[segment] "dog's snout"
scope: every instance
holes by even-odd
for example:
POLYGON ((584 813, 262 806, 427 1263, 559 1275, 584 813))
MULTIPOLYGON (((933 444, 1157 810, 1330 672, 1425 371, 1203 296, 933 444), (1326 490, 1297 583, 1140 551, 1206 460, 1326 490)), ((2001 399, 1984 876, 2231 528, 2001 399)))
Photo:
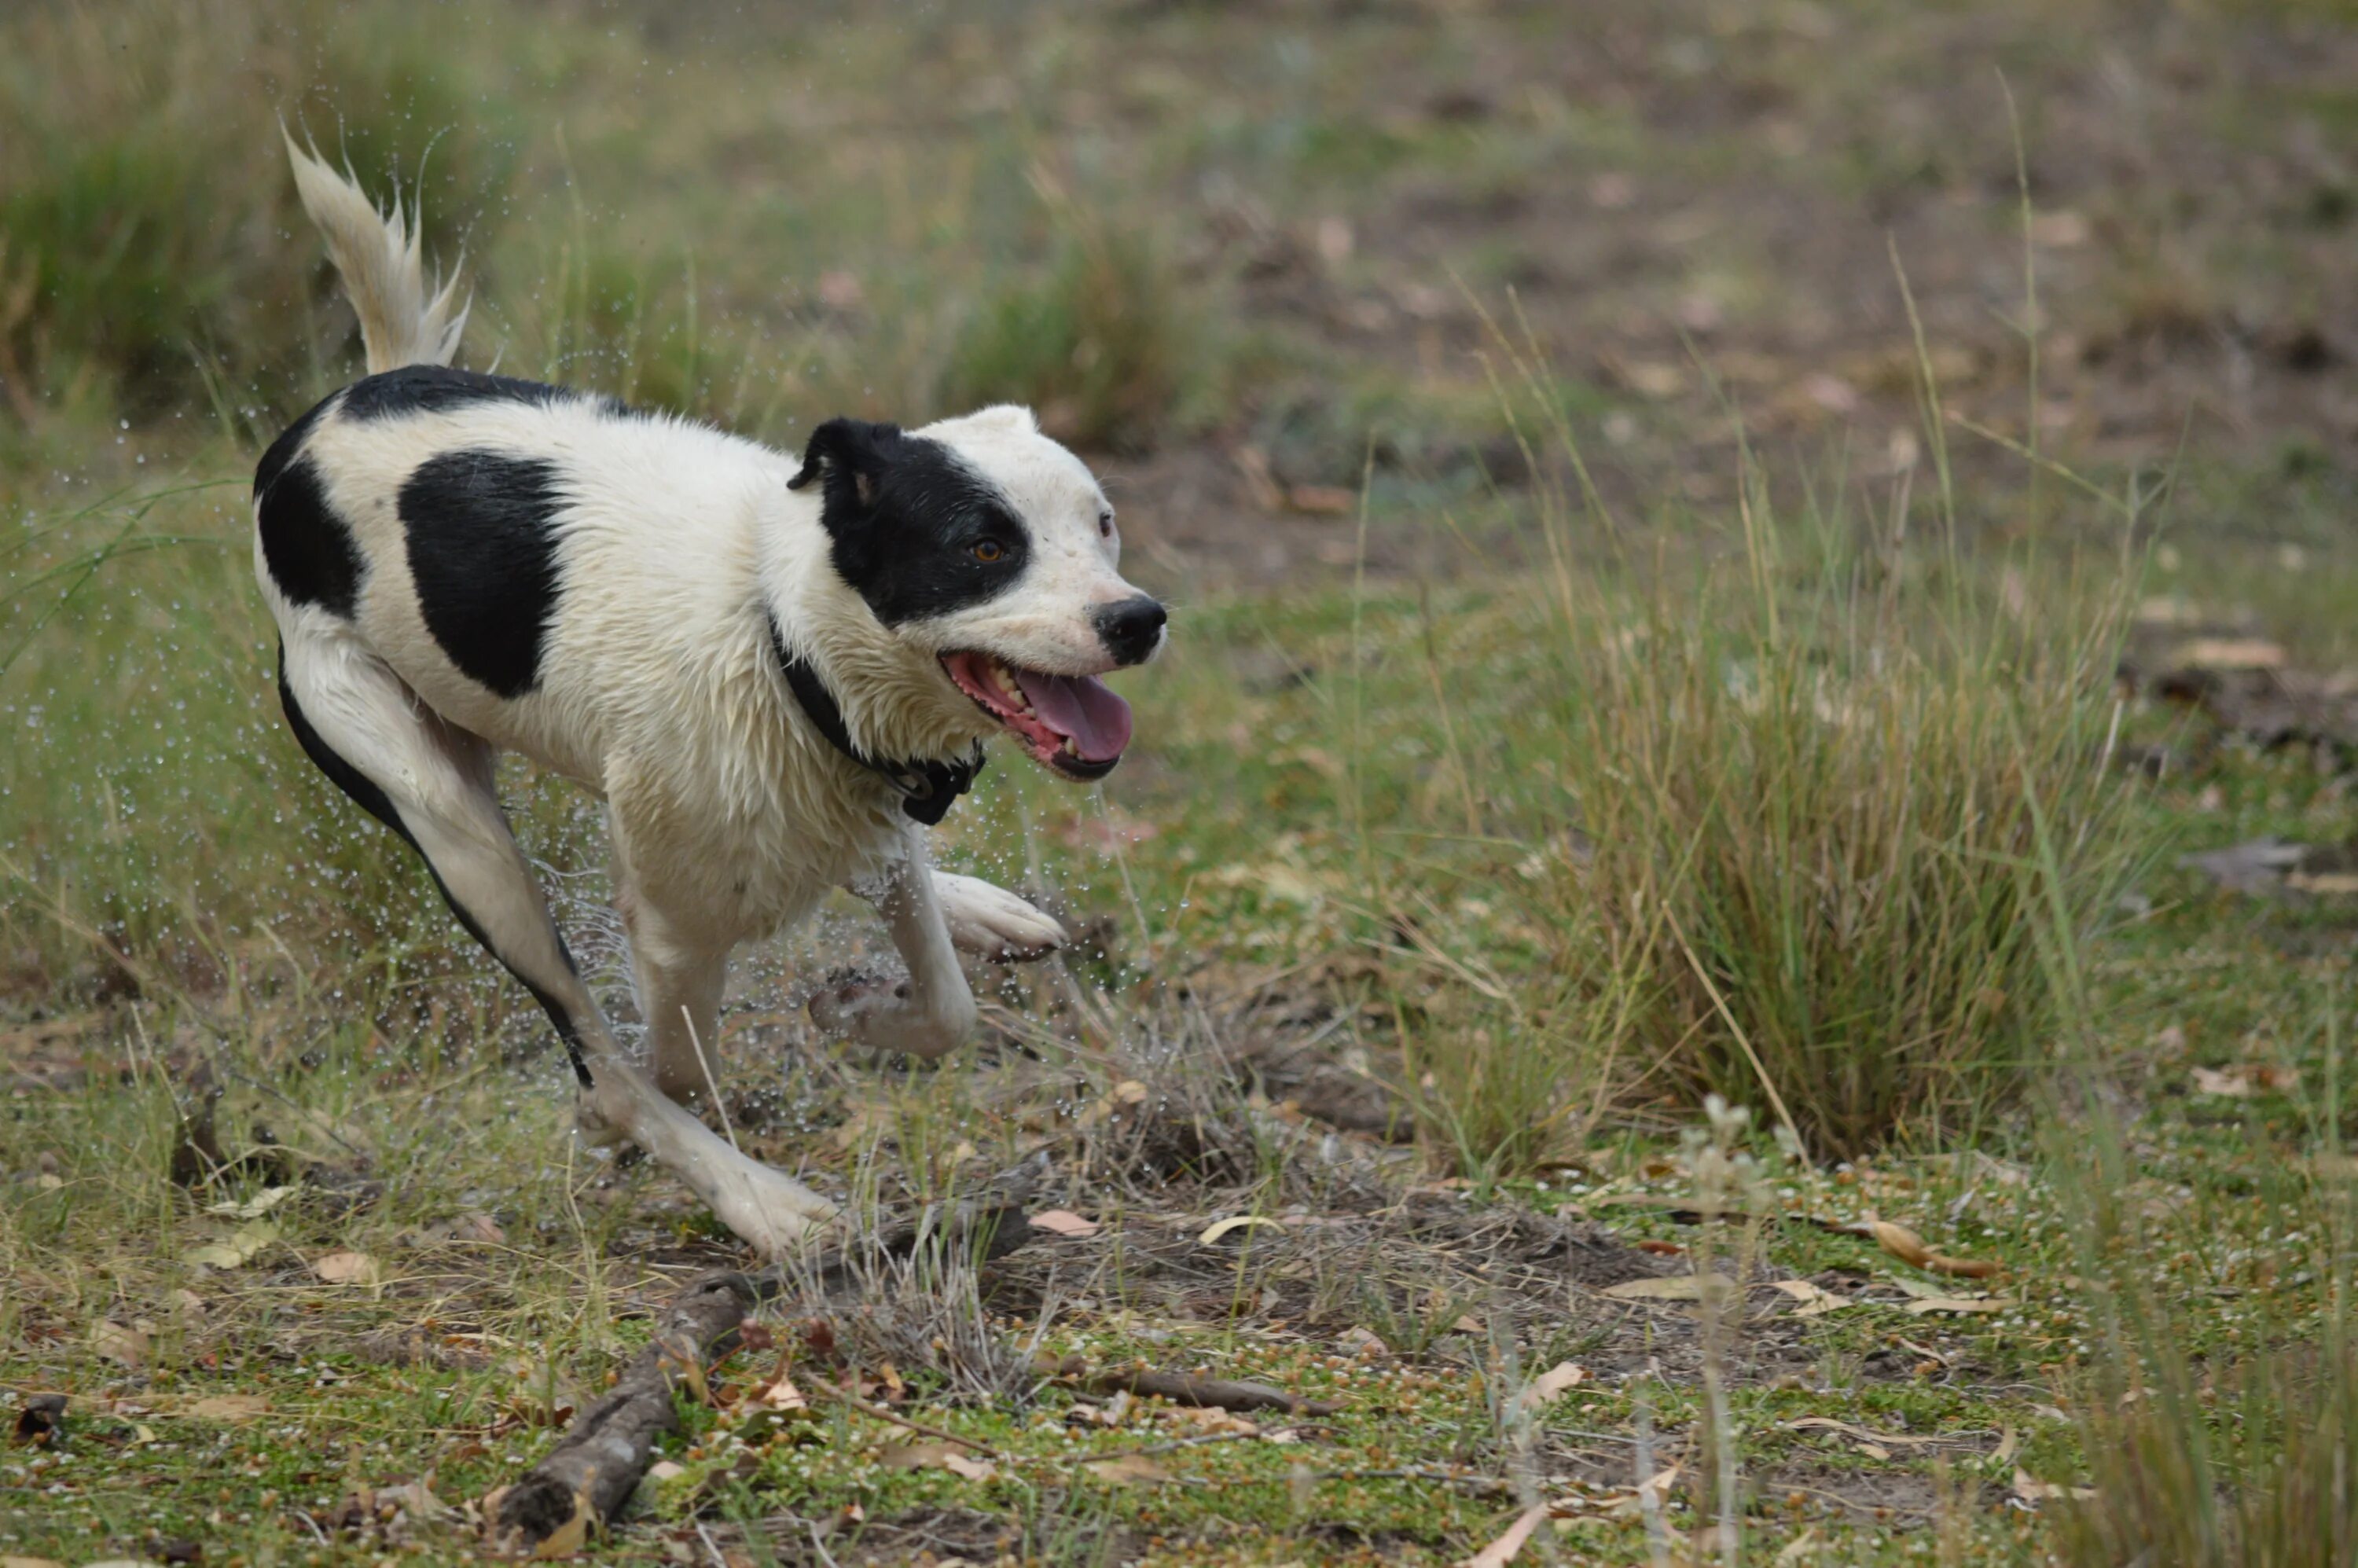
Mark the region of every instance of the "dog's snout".
POLYGON ((1141 664, 1152 655, 1159 645, 1168 617, 1163 604, 1143 595, 1097 609, 1092 619, 1099 636, 1110 654, 1123 666, 1141 664))

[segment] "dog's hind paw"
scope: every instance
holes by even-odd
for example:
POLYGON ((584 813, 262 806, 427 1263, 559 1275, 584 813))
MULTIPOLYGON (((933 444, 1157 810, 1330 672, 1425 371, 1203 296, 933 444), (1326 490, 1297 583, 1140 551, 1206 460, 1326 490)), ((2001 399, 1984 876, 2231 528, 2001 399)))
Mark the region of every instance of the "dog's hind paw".
POLYGON ((809 999, 807 1005, 812 1021, 824 1032, 834 1036, 858 1038, 866 1017, 881 1010, 905 1008, 912 991, 907 979, 895 980, 854 967, 833 969, 809 999))
POLYGON ((992 963, 1025 962, 1041 958, 1068 944, 1068 935, 1058 922, 1025 900, 985 881, 936 871, 931 874, 954 946, 972 956, 992 963))

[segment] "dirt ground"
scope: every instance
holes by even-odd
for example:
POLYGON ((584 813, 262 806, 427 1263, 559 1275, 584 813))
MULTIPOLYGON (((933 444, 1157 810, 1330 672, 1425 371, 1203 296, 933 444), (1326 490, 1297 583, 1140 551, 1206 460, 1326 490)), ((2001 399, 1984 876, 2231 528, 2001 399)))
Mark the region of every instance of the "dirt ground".
MULTIPOLYGON (((1501 347, 1479 314, 1512 290, 1509 341, 1530 340, 1560 373, 1605 497, 1623 508, 1666 495, 1705 503, 1733 491, 1736 414, 1760 448, 1791 451, 1878 494, 1925 460, 1919 371, 1900 274, 1904 270, 1945 412, 2020 442, 2027 438, 2026 261, 2038 293, 2039 446, 2099 469, 2165 465, 2183 451, 2271 468, 2345 467, 2358 443, 2358 296, 2346 261, 2358 183, 2347 83, 2358 74, 2358 38, 2324 11, 2230 15, 2203 7, 1978 5, 1910 10, 1903 22, 1869 5, 1581 6, 1579 26, 1543 27, 1534 7, 1346 8, 1355 28, 1394 37, 1361 88, 1357 127, 1368 136, 1533 144, 1477 179, 1414 166, 1378 175, 1322 212, 1286 212, 1245 188, 1196 202, 1202 230, 1248 318, 1315 336, 1349 384, 1373 366, 1408 384, 1464 386, 1475 359, 1501 347), (1449 39, 1429 54, 1410 45, 1429 27, 1449 39)), ((1513 486, 1525 468, 1504 431, 1418 428, 1412 415, 1379 419, 1371 449, 1318 438, 1315 386, 1269 401, 1217 439, 1144 460, 1108 460, 1134 539, 1171 582, 1221 588, 1338 573, 1355 559, 1355 520, 1284 508, 1238 449, 1258 447, 1281 486, 1353 484, 1364 459, 1412 479, 1480 471, 1513 486)), ((1424 501, 1379 487, 1371 563, 1393 572, 1465 564, 1391 516, 1424 501)), ((2009 454, 1954 429, 1958 469, 1975 479, 2019 472, 2009 454)), ((1269 106, 1232 78, 1210 95, 1240 114, 1269 106)), ((1268 8, 1307 27, 1320 8, 1268 8)))

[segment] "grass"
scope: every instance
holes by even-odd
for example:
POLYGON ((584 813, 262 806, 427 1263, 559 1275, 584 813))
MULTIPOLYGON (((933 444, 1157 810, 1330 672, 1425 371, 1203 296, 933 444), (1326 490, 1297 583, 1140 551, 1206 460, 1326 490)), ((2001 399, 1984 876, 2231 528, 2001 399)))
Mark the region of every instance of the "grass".
MULTIPOLYGON (((2096 4, 1944 13, 1610 7, 1576 38, 1513 6, 1330 20, 1039 9, 996 20, 639 18, 492 5, 444 16, 209 3, 37 9, 1 27, 0 317, 0 1419, 67 1394, 62 1438, 0 1446, 0 1552, 68 1562, 203 1547, 208 1563, 457 1558, 478 1549, 461 1506, 520 1474, 694 1272, 744 1260, 662 1173, 575 1146, 546 1028, 442 913, 407 857, 301 764, 272 708, 242 499, 255 444, 352 363, 274 153, 283 112, 385 189, 423 187, 437 252, 466 251, 479 301, 468 357, 715 418, 780 445, 831 412, 915 421, 988 396, 1031 398, 1112 477, 1136 568, 1180 606, 1175 657, 1130 676, 1141 744, 1112 784, 1084 795, 1001 765, 940 835, 949 864, 1051 896, 1087 936, 1062 966, 982 975, 988 1039, 936 1070, 849 1058, 803 1022, 801 979, 877 951, 873 924, 846 908, 744 961, 722 1025, 734 1132, 877 1223, 1008 1184, 1100 1224, 974 1271, 878 1269, 860 1301, 782 1303, 769 1348, 718 1366, 633 1514, 587 1551, 602 1561, 1464 1562, 1545 1500, 1525 1562, 2336 1562, 2347 1548, 2346 894, 2224 895, 2160 849, 2358 837, 2339 752, 2263 749, 2110 687, 2115 649, 2146 662, 2215 623, 2329 672, 2347 654, 2351 574, 2332 361, 2294 368, 2277 349, 2346 300, 2331 189, 2298 117, 2332 111, 2336 32, 2315 6, 2186 12, 2166 47, 2096 4), (1033 1370, 1033 1353, 1253 1377, 1343 1405, 1331 1420, 1231 1427, 1033 1370), (2040 403, 1977 279, 2020 276, 2013 158, 1988 62, 2024 108, 2039 247, 2040 403), (1549 369, 1505 362, 1478 314, 1510 288, 1549 369), (975 1475, 820 1385, 990 1451, 975 1475), (1997 1273, 1936 1275, 1877 1246, 1872 1219, 1997 1273), (2059 456, 2136 514, 2021 463, 1963 421, 2059 456), (1702 1303, 1616 1292, 1702 1268, 1746 1283, 1702 1303), (783 1359, 817 1414, 784 1430, 754 1407, 783 1359), (1912 268, 1922 330, 1878 292, 1888 227, 1912 268), (2104 769, 2108 745, 2180 749, 2150 782, 2104 769), (2246 357, 2220 394, 2202 357, 2223 341, 2246 357), (1585 1375, 1543 1404, 1524 1391, 1566 1363, 1585 1375), (209 1111, 221 1167, 184 1147, 209 1111)), ((622 995, 595 803, 516 767, 506 793, 594 984, 622 995)))

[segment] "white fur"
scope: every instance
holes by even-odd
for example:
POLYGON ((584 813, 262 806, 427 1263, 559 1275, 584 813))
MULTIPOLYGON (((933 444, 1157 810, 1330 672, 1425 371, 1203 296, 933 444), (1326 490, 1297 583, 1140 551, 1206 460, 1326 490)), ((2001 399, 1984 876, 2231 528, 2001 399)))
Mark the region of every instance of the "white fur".
POLYGON ((299 148, 282 127, 301 203, 323 235, 360 319, 367 368, 373 373, 410 364, 450 364, 462 333, 469 305, 456 300, 457 275, 429 295, 421 257, 420 234, 407 230, 397 196, 389 212, 381 214, 353 183, 334 174, 321 160, 299 148))
MULTIPOLYGON (((817 489, 789 490, 796 462, 758 444, 678 417, 620 413, 587 398, 543 406, 493 401, 359 421, 322 416, 303 446, 366 565, 354 618, 291 603, 273 582, 257 541, 256 571, 282 635, 290 691, 326 744, 375 784, 498 957, 571 1014, 596 1086, 583 1098, 584 1126, 635 1141, 688 1181, 732 1230, 776 1254, 832 1210, 813 1193, 738 1154, 676 1103, 702 1090, 729 951, 805 916, 830 888, 853 885, 876 903, 909 969, 908 983, 830 989, 812 1010, 821 1022, 878 1048, 938 1055, 968 1034, 976 1011, 954 949, 1001 959, 1039 956, 1065 940, 1055 921, 990 884, 935 872, 897 795, 819 736, 785 687, 769 643, 769 620, 837 694, 853 742, 874 757, 952 758, 999 728, 943 674, 941 654, 970 648, 1055 675, 1098 675, 1114 665, 1089 618, 1096 608, 1139 595, 1119 574, 1120 545, 1096 479, 1020 408, 992 407, 914 432, 946 445, 1007 496, 1032 541, 1022 576, 1010 590, 975 609, 887 629, 833 568, 817 489), (570 498, 557 523, 561 592, 543 644, 537 688, 508 700, 457 668, 425 625, 395 497, 424 460, 460 448, 555 461, 570 498), (569 961, 492 791, 492 759, 511 748, 600 794, 608 806, 618 901, 630 932, 638 1000, 651 1029, 653 1083, 628 1061, 569 961)), ((355 187, 289 144, 299 189, 359 308, 371 370, 449 362, 465 313, 451 314, 456 279, 431 294, 400 211, 380 216, 355 187)))

